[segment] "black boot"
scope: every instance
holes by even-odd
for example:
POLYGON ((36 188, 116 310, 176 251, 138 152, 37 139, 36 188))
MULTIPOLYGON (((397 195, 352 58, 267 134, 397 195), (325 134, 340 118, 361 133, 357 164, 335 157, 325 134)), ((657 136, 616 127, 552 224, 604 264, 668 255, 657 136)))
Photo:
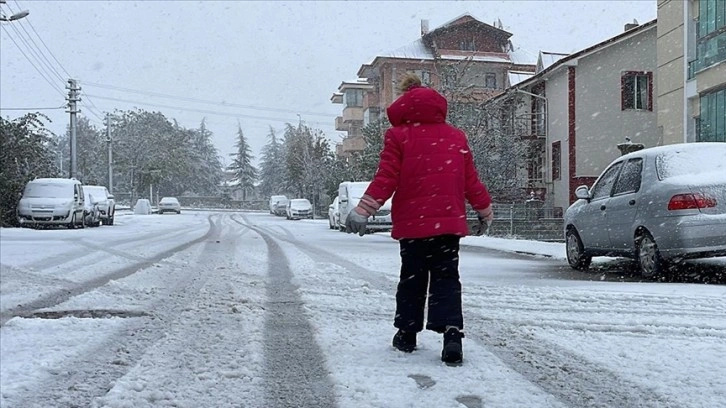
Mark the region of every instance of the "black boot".
POLYGON ((394 336, 392 342, 393 347, 403 352, 409 353, 414 351, 416 347, 416 332, 410 332, 404 331, 399 329, 397 333, 394 336))
POLYGON ((443 346, 441 360, 446 363, 461 363, 463 359, 462 340, 464 333, 453 327, 451 327, 443 334, 443 346))

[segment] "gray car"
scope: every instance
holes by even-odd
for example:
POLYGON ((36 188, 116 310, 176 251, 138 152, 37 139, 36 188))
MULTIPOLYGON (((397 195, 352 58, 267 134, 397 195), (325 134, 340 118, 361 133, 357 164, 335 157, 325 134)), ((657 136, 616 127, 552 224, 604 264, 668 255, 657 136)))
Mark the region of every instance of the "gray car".
POLYGON ((621 256, 635 259, 643 276, 666 276, 671 265, 688 258, 726 256, 726 143, 687 143, 643 149, 617 158, 602 173, 591 188, 580 186, 574 191, 578 200, 567 209, 564 222, 567 258, 570 266, 576 269, 588 269, 593 256, 621 256))

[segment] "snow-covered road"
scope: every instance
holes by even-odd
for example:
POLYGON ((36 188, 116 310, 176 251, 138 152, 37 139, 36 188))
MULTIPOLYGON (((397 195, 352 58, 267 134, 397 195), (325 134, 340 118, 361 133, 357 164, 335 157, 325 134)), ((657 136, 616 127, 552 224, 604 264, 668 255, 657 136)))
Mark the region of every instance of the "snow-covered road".
MULTIPOLYGON (((185 211, 180 215, 118 217, 116 226, 81 230, 50 230, 4 229, 0 231, 0 407, 29 407, 612 407, 726 407, 726 293, 725 285, 644 282, 616 271, 617 261, 600 261, 601 271, 577 276, 565 265, 563 245, 467 236, 462 242, 461 267, 465 307, 464 366, 451 368, 440 363, 441 336, 424 331, 414 354, 403 354, 391 348, 393 306, 399 265, 397 243, 383 233, 360 237, 329 230, 326 220, 291 221, 261 213, 185 211), (520 255, 517 250, 546 256, 520 255)), ((724 258, 703 263, 713 270, 726 266, 724 258)))

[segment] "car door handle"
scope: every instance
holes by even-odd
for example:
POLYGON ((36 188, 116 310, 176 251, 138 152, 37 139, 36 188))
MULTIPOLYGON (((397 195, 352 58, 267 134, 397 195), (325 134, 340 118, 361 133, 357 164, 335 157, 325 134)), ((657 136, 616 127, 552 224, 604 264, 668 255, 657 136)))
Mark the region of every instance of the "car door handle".
POLYGON ((604 211, 606 208, 606 206, 605 205, 601 205, 600 209, 604 211))
POLYGON ((637 200, 632 199, 629 201, 629 205, 635 205, 636 201, 637 200))

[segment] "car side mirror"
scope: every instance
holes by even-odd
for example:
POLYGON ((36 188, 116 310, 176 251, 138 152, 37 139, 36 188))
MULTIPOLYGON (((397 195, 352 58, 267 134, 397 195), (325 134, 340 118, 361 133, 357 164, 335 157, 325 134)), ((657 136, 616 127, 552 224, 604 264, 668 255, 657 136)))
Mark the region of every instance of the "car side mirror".
POLYGON ((585 185, 580 185, 575 191, 575 196, 579 199, 584 199, 589 201, 591 197, 590 198, 590 193, 589 188, 585 185))

